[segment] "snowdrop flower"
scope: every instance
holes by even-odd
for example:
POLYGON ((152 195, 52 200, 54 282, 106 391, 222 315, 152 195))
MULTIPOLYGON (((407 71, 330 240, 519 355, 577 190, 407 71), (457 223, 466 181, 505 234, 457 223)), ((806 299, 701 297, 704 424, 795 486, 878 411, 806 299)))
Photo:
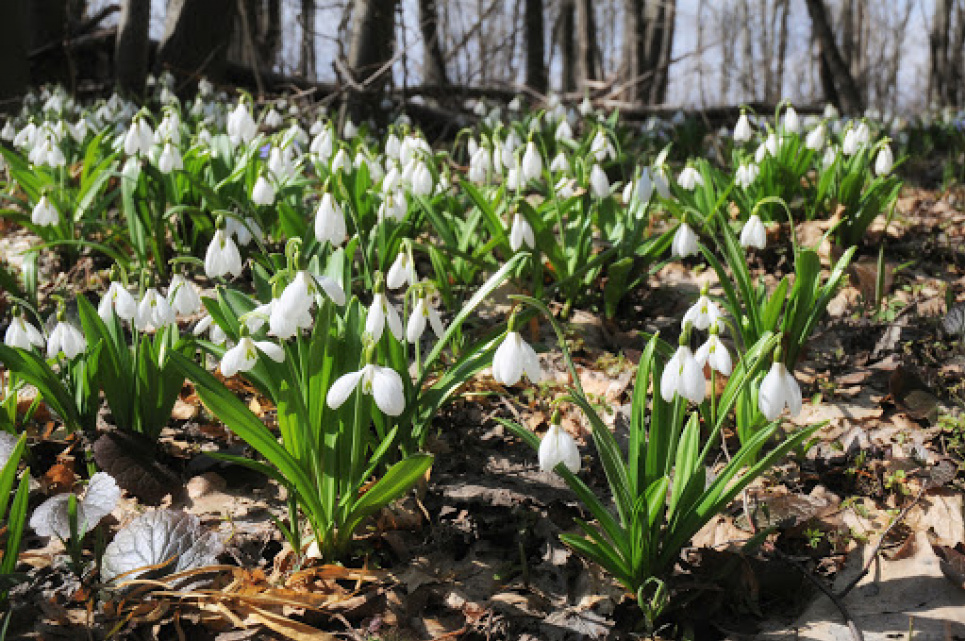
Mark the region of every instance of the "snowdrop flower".
POLYGON ((889 144, 885 143, 881 148, 877 154, 874 168, 876 176, 883 176, 888 174, 891 172, 894 162, 893 152, 892 151, 889 144))
POLYGON ((219 345, 224 345, 227 340, 227 336, 222 328, 214 322, 213 317, 207 314, 199 320, 195 326, 192 333, 196 336, 200 336, 207 331, 209 336, 209 340, 214 344, 219 345))
POLYGON ((331 171, 334 174, 341 170, 345 170, 353 165, 345 149, 339 149, 332 160, 331 171))
POLYGON ((835 146, 830 146, 826 148, 826 149, 822 158, 822 168, 827 169, 832 166, 838 157, 838 150, 835 146))
POLYGON ((541 177, 543 167, 542 158, 533 141, 527 143, 525 152, 522 159, 522 178, 527 182, 537 180, 541 177))
POLYGON ((432 328, 437 337, 441 339, 445 333, 445 328, 437 311, 434 306, 430 303, 427 296, 423 294, 419 296, 417 301, 409 318, 406 329, 406 339, 411 343, 417 343, 421 338, 426 328, 427 322, 432 328))
POLYGON ((248 144, 254 139, 257 134, 257 125, 247 108, 244 102, 240 102, 227 118, 226 129, 232 144, 236 146, 240 143, 248 144))
POLYGON ((738 168, 735 175, 735 183, 743 189, 747 189, 757 178, 760 170, 756 163, 742 164, 738 168))
POLYGON ((514 216, 511 228, 509 242, 511 248, 514 252, 518 251, 525 245, 531 249, 535 248, 535 238, 533 229, 528 221, 518 211, 514 216))
POLYGON ((315 236, 319 243, 329 242, 334 246, 341 245, 347 234, 344 216, 342 209, 334 200, 331 194, 326 192, 322 197, 317 210, 315 220, 315 236))
POLYGON ((67 322, 65 313, 61 310, 58 314, 58 320, 47 342, 47 357, 52 359, 63 353, 68 360, 72 359, 86 349, 87 343, 83 333, 73 325, 67 322))
POLYGON ((328 407, 335 410, 342 406, 355 389, 360 387, 363 394, 371 395, 379 409, 388 416, 400 416, 405 408, 404 386, 401 376, 393 369, 369 363, 360 370, 346 374, 337 379, 328 392, 326 400, 328 407))
POLYGON ((414 265, 412 260, 407 251, 400 251, 387 273, 386 282, 386 286, 392 290, 400 289, 407 284, 411 286, 416 282, 417 278, 414 265))
POLYGON ((810 150, 816 150, 820 149, 824 146, 827 135, 825 124, 822 122, 807 135, 805 142, 806 148, 810 150))
MULTIPOLYGON (((121 495, 121 491, 112 477, 104 472, 98 472, 91 477, 83 498, 76 498, 76 527, 78 536, 82 537, 99 523, 102 519, 113 511, 121 495)), ((39 536, 46 537, 56 536, 64 542, 71 538, 69 512, 70 494, 65 493, 50 497, 33 512, 29 524, 39 536)))
MULTIPOLYGON (((661 378, 660 389, 664 401, 671 402, 677 394, 695 403, 701 403, 705 397, 706 389, 706 384, 701 366, 697 362, 690 348, 685 344, 681 344, 675 354, 666 365, 661 378)), ((688 333, 686 329, 681 338, 681 343, 685 342, 688 333)))
POLYGON ((742 112, 735 126, 733 137, 735 143, 739 144, 743 144, 751 140, 753 134, 749 119, 745 113, 742 112))
MULTIPOLYGON (((543 380, 543 375, 537 354, 533 348, 523 340, 521 336, 515 329, 511 329, 494 354, 492 366, 493 377, 498 383, 509 386, 517 384, 524 373, 532 383, 537 384, 543 380)), ((510 320, 510 328, 514 326, 513 318, 510 320)))
POLYGON ((372 338, 377 343, 380 339, 387 324, 392 335, 400 342, 403 337, 403 327, 400 315, 393 304, 388 301, 384 291, 380 291, 382 284, 377 284, 373 300, 366 315, 365 330, 372 338))
POLYGON ((168 141, 165 145, 158 159, 158 170, 162 173, 166 174, 174 170, 183 170, 183 162, 180 154, 172 144, 168 141))
POLYGON ((251 198, 252 202, 258 205, 272 205, 275 200, 275 192, 274 188, 264 175, 260 173, 252 189, 251 198))
POLYGON ((312 322, 310 313, 315 303, 315 298, 321 291, 337 305, 345 305, 346 294, 335 280, 327 276, 317 276, 305 270, 298 272, 290 283, 286 286, 281 295, 272 306, 269 322, 269 334, 285 339, 290 338, 300 329, 310 327, 312 322))
POLYGON ((180 274, 175 274, 172 278, 169 287, 168 296, 167 300, 172 309, 176 314, 186 316, 192 315, 201 311, 202 307, 202 302, 199 294, 193 284, 186 279, 180 274))
POLYGON ((222 277, 229 273, 236 277, 241 275, 243 267, 241 257, 237 246, 224 229, 218 229, 215 233, 212 240, 207 249, 205 260, 205 274, 212 279, 222 277))
POLYGON ((144 117, 135 116, 125 135, 124 142, 124 153, 129 156, 139 155, 148 155, 154 143, 154 133, 144 117))
POLYGON ((267 356, 276 363, 284 362, 285 354, 282 347, 269 341, 255 341, 247 335, 243 335, 237 345, 226 351, 221 361, 220 366, 223 376, 229 378, 240 372, 248 372, 256 366, 259 352, 267 356))
POLYGON ((358 134, 358 127, 353 121, 349 120, 345 122, 343 129, 343 136, 347 139, 355 138, 358 134))
POLYGON ((693 191, 697 185, 704 185, 702 175, 693 167, 689 166, 683 169, 678 177, 678 182, 679 186, 688 191, 693 191))
POLYGON ((97 313, 106 324, 111 320, 113 314, 116 314, 121 319, 129 321, 133 319, 137 311, 137 301, 119 281, 112 281, 107 291, 99 303, 97 313))
POLYGON ((159 329, 176 323, 176 315, 168 301, 159 293, 157 289, 152 287, 147 290, 138 305, 133 321, 135 328, 142 331, 152 328, 159 329))
POLYGON ((548 169, 552 172, 561 172, 566 173, 570 171, 570 165, 564 153, 561 151, 554 157, 548 169))
POLYGON ((402 190, 397 190, 399 191, 386 193, 383 200, 380 204, 378 211, 378 218, 379 222, 389 218, 393 219, 399 222, 404 220, 408 210, 408 203, 405 194, 402 190))
POLYGON ((763 223, 757 214, 753 214, 745 224, 741 232, 740 239, 740 243, 744 248, 752 247, 763 250, 766 246, 766 230, 763 223))
POLYGON ((800 119, 796 111, 792 106, 788 106, 785 112, 783 122, 784 131, 788 133, 799 134, 801 129, 800 119))
POLYGON ((870 133, 866 124, 862 123, 857 127, 849 128, 845 134, 841 149, 844 154, 848 156, 853 155, 858 152, 859 149, 865 145, 870 137, 870 133))
MULTIPOLYGON (((775 360, 772 365, 770 370, 761 383, 758 397, 760 410, 768 421, 774 421, 781 414, 785 407, 789 409, 791 416, 795 416, 800 412, 802 405, 802 397, 800 388, 794 377, 782 362, 775 360)), ((775 358, 780 358, 778 353, 775 358)))
POLYGON ((5 333, 4 340, 4 344, 10 347, 19 348, 25 350, 30 350, 33 348, 42 348, 44 345, 44 337, 38 329, 26 319, 24 314, 15 312, 12 320, 5 333))
POLYGON ((606 158, 616 159, 616 150, 608 138, 602 130, 598 130, 591 143, 590 154, 599 162, 603 162, 606 158))
POLYGON ((468 176, 469 180, 475 183, 485 183, 488 173, 492 170, 490 155, 487 149, 483 147, 480 147, 471 155, 468 176))
POLYGON ((697 254, 699 250, 698 245, 698 239, 696 234, 686 222, 682 222, 675 233, 672 243, 672 255, 681 258, 697 254))
POLYGON ((564 176, 559 179, 554 187, 555 190, 558 197, 564 200, 568 199, 574 196, 576 192, 576 179, 568 179, 564 176))
POLYGON ((607 197, 610 191, 610 185, 608 177, 598 164, 594 164, 590 173, 589 179, 590 193, 596 198, 601 199, 607 197))
POLYGON ((574 134, 572 128, 566 120, 562 120, 555 130, 554 138, 558 141, 568 141, 573 140, 574 134))
POLYGON ((411 184, 411 191, 414 195, 421 196, 428 196, 432 194, 433 188, 433 183, 432 176, 430 171, 424 162, 420 161, 413 166, 410 182, 411 184))
POLYGON ((324 127, 313 139, 309 146, 309 151, 317 157, 321 163, 327 162, 332 156, 334 149, 334 143, 331 131, 328 127, 324 127))
POLYGON ((725 376, 729 376, 732 371, 732 362, 731 357, 725 345, 721 342, 717 333, 717 327, 715 323, 707 341, 699 347, 694 357, 698 365, 703 368, 705 364, 709 364, 710 368, 725 376))
POLYGON ((50 202, 46 195, 43 195, 34 207, 31 214, 31 219, 32 223, 38 226, 52 226, 58 224, 60 220, 58 212, 50 202))
POLYGON ((754 159, 755 163, 760 164, 767 158, 768 152, 766 144, 763 141, 757 148, 755 152, 754 159))
POLYGON ((555 420, 542 438, 538 452, 540 468, 543 472, 552 472, 560 462, 572 473, 577 473, 581 466, 581 457, 575 441, 555 420))
POLYGON ((259 225, 255 219, 249 218, 242 220, 232 217, 228 217, 225 222, 225 233, 229 236, 234 235, 238 245, 246 246, 255 238, 261 238, 263 233, 259 225))
POLYGON ((777 157, 779 154, 781 146, 781 139, 774 133, 770 133, 764 143, 764 146, 768 154, 773 157, 777 157))
POLYGON ((688 322, 696 329, 701 330, 705 330, 709 328, 721 318, 721 313, 717 305, 708 295, 708 289, 706 285, 702 288, 700 296, 693 306, 691 306, 685 314, 681 324, 682 328, 686 329, 688 322))
POLYGON ((282 116, 273 107, 269 109, 264 119, 264 124, 271 129, 276 129, 284 123, 282 116))

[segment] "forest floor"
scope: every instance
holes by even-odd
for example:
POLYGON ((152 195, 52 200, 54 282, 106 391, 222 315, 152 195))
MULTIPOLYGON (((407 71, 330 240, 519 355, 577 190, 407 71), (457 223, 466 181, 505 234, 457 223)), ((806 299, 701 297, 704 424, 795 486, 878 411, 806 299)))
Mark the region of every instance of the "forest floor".
MULTIPOLYGON (((45 543, 28 532, 21 565, 30 575, 12 594, 13 616, 7 638, 26 639, 387 639, 502 639, 518 641, 634 638, 640 612, 619 586, 558 541, 584 513, 560 477, 539 471, 535 452, 503 430, 496 417, 510 418, 540 432, 549 425, 549 399, 564 388, 568 376, 545 328, 533 328, 550 350, 541 357, 552 383, 520 395, 504 395, 486 371, 475 379, 464 398, 436 419, 437 433, 428 444, 437 459, 420 492, 375 519, 360 548, 367 552, 340 568, 328 566, 292 572, 293 555, 271 519, 285 514, 284 489, 244 468, 215 460, 205 452, 247 453, 246 447, 212 419, 187 386, 162 437, 163 460, 146 464, 132 455, 138 444, 103 436, 96 447, 145 481, 141 500, 127 496, 103 527, 116 527, 151 503, 185 508, 228 541, 221 566, 210 569, 206 588, 188 586, 147 596, 93 593, 71 577, 58 542, 45 543)), ((948 315, 947 302, 965 302, 965 202, 962 195, 905 188, 892 226, 874 225, 847 282, 835 298, 795 374, 811 403, 793 421, 800 426, 828 420, 813 446, 753 485, 732 511, 712 521, 695 539, 672 586, 682 607, 657 637, 670 638, 689 628, 695 639, 850 639, 849 622, 868 639, 965 639, 965 523, 963 519, 965 316, 948 315), (871 310, 879 244, 886 243, 886 291, 881 309, 871 310), (755 532, 774 524, 777 528, 754 550, 742 549, 755 532)), ((710 274, 672 262, 625 303, 615 323, 585 309, 575 311, 567 328, 584 389, 603 406, 618 437, 624 437, 642 330, 674 335, 679 319, 710 274)), ((39 415, 33 472, 44 484, 72 483, 78 444, 44 432, 49 424, 39 415)), ((580 441, 590 487, 606 497, 606 484, 579 414, 565 415, 562 425, 580 441)), ((790 268, 786 253, 770 249, 755 259, 754 269, 771 280, 790 268)), ((827 221, 801 224, 796 231, 802 244, 821 237, 827 221)), ((272 420, 268 403, 239 386, 253 409, 272 420)), ((9 235, 1 241, 8 252, 24 239, 9 235)), ((81 264, 64 277, 84 281, 81 264)))

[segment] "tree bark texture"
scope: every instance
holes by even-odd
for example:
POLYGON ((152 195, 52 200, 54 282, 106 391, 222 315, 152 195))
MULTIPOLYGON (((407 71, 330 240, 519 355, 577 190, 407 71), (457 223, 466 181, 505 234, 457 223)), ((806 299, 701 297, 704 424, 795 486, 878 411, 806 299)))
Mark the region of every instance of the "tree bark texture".
POLYGON ((577 87, 576 76, 575 27, 575 0, 561 0, 561 14, 560 18, 561 28, 560 42, 562 63, 561 67, 562 79, 561 85, 564 92, 568 93, 575 91, 577 87))
POLYGON ((860 114, 863 110, 863 101, 848 66, 845 62, 835 42, 833 32, 830 26, 823 0, 805 0, 811 21, 814 35, 820 45, 821 54, 827 67, 826 76, 833 85, 838 99, 836 105, 839 109, 848 114, 860 114))
POLYGON ((423 74, 423 80, 426 85, 444 86, 448 84, 445 58, 442 51, 441 39, 439 27, 439 15, 436 0, 419 0, 419 18, 424 47, 423 74))
POLYGON ((115 44, 115 75, 118 86, 123 90, 136 95, 143 93, 149 62, 149 31, 151 8, 151 0, 123 0, 115 44))
POLYGON ((548 87, 547 71, 544 55, 545 46, 544 37, 544 9, 542 0, 525 0, 524 20, 525 26, 526 74, 526 85, 531 89, 541 94, 546 94, 548 87))
POLYGON ((185 76, 202 76, 218 79, 223 74, 226 50, 232 36, 232 27, 237 10, 237 0, 169 0, 165 22, 165 30, 159 45, 158 62, 160 67, 185 76))
POLYGON ((581 83, 600 78, 601 73, 597 40, 600 36, 597 32, 595 15, 592 0, 577 0, 577 20, 579 27, 578 45, 579 55, 579 75, 581 83))
MULTIPOLYGON (((30 69, 28 57, 28 45, 27 0, 2 0, 5 27, 0 36, 0 58, 3 62, 4 69, 0 76, 0 100, 8 100, 25 94, 30 82, 30 69)), ((10 103, 10 110, 19 109, 19 104, 10 103)))
MULTIPOLYGON (((391 75, 390 70, 383 67, 391 60, 395 47, 395 16, 398 0, 353 0, 349 29, 351 33, 348 58, 348 67, 352 77, 351 82, 358 86, 364 85, 365 91, 378 93, 387 83, 391 75)), ((342 115, 349 115, 356 123, 368 116, 378 115, 377 101, 367 100, 356 90, 352 90, 342 115)))

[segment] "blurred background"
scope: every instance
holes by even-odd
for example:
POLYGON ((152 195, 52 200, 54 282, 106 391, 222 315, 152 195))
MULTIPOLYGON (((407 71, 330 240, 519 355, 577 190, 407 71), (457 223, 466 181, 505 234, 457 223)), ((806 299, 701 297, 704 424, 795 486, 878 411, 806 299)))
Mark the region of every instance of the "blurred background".
POLYGON ((907 114, 963 103, 962 69, 965 50, 965 0, 526 0, 1 0, 5 8, 0 43, 0 97, 9 100, 32 85, 58 81, 78 92, 100 92, 119 86, 133 95, 142 92, 147 75, 171 70, 186 89, 203 75, 217 83, 242 85, 262 94, 294 89, 321 97, 352 93, 377 97, 390 94, 406 102, 443 104, 480 96, 500 101, 521 93, 537 100, 552 92, 577 101, 587 95, 600 105, 628 110, 699 108, 744 104, 774 105, 783 98, 817 107, 830 102, 845 113, 907 114))

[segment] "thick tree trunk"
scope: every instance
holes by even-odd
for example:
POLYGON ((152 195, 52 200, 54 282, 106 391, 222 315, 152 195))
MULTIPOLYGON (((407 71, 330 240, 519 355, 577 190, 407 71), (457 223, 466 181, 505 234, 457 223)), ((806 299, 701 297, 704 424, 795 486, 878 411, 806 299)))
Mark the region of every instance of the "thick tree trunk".
MULTIPOLYGON (((393 56, 395 44, 395 16, 398 0, 354 0, 349 28, 351 33, 348 60, 349 71, 353 76, 351 82, 357 85, 364 85, 366 92, 378 92, 387 82, 391 75, 390 70, 384 68, 393 56)), ((366 117, 377 115, 378 100, 363 98, 356 89, 350 92, 343 114, 358 122, 366 117)))
POLYGON ((541 94, 546 94, 548 87, 547 71, 544 56, 545 45, 544 40, 544 9, 542 0, 525 0, 524 20, 525 24, 526 72, 526 85, 531 89, 541 94))
POLYGON ((151 9, 151 0, 123 0, 117 32, 115 50, 115 72, 117 85, 125 91, 138 95, 142 93, 148 71, 149 57, 149 29, 151 9))
POLYGON ((67 37, 68 11, 68 3, 64 0, 27 0, 28 31, 28 52, 43 51, 40 55, 32 56, 31 62, 33 81, 38 84, 45 82, 58 82, 66 84, 70 82, 71 77, 66 49, 63 45, 67 37))
POLYGON ((790 6, 789 5, 789 0, 778 0, 778 5, 782 11, 778 37, 778 44, 777 65, 775 83, 775 93, 773 102, 779 101, 784 94, 783 89, 789 26, 788 22, 790 6))
MULTIPOLYGON (((844 112, 850 114, 860 114, 863 110, 863 101, 848 66, 843 59, 834 40, 834 36, 829 23, 823 0, 805 0, 811 21, 813 33, 820 44, 822 56, 827 64, 827 74, 835 89, 838 99, 836 105, 844 112)), ((833 99, 829 94, 828 98, 833 99)))
POLYGON ((965 92, 963 72, 963 65, 965 65, 965 4, 960 4, 957 11, 957 15, 950 45, 949 82, 951 90, 949 95, 951 104, 960 105, 965 101, 965 92))
POLYGON ((443 86, 448 84, 445 59, 442 52, 438 18, 438 10, 435 0, 418 0, 420 27, 424 45, 423 82, 428 85, 443 86))
POLYGON ((231 37, 237 6, 236 0, 170 0, 167 10, 164 33, 160 42, 158 52, 158 63, 161 68, 185 76, 202 76, 219 79, 224 71, 226 49, 231 37))
POLYGON ((575 7, 574 0, 561 0, 561 53, 562 63, 561 67, 562 79, 561 86, 564 92, 573 92, 577 89, 576 74, 575 29, 575 7))
MULTIPOLYGON (((0 38, 0 58, 3 62, 3 71, 0 75, 0 100, 6 100, 24 95, 30 83, 30 70, 27 52, 27 37, 28 33, 27 22, 27 0, 6 0, 4 16, 6 26, 0 38)), ((20 108, 11 102, 10 109, 20 108)))

